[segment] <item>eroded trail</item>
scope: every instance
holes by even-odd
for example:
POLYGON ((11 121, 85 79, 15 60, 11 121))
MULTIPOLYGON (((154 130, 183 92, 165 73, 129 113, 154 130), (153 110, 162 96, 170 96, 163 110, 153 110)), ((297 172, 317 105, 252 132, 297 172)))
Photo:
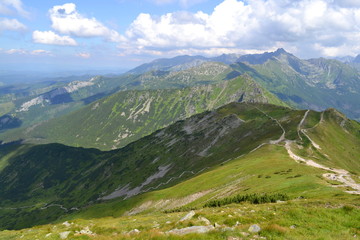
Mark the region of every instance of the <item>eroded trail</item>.
MULTIPOLYGON (((348 191, 350 190, 344 191, 351 194, 360 194, 360 184, 356 183, 352 178, 349 172, 343 169, 336 169, 324 166, 312 160, 306 159, 302 157, 295 154, 291 149, 291 144, 296 141, 289 140, 285 138, 286 131, 279 121, 270 116, 261 110, 256 108, 261 112, 268 117, 277 122, 283 131, 283 133, 279 139, 270 141, 269 143, 264 143, 260 145, 251 151, 252 152, 258 149, 266 144, 278 144, 281 142, 285 142, 284 146, 287 151, 288 155, 297 162, 302 162, 309 166, 318 168, 324 170, 331 172, 329 173, 324 173, 322 176, 330 180, 334 180, 342 183, 344 185, 333 185, 336 187, 340 187, 351 188, 355 190, 348 191)), ((302 141, 301 133, 305 135, 316 149, 321 149, 321 147, 312 140, 308 135, 306 131, 308 129, 303 129, 301 128, 310 110, 307 110, 304 115, 297 127, 298 135, 302 141)), ((323 115, 322 113, 320 122, 316 125, 323 123, 323 115)))
MULTIPOLYGON (((338 169, 330 168, 315 162, 312 160, 305 159, 293 153, 291 149, 291 145, 292 141, 286 139, 285 143, 285 147, 290 157, 296 161, 305 163, 307 165, 328 171, 333 173, 326 173, 322 176, 330 180, 334 180, 343 183, 343 185, 335 185, 335 187, 349 187, 355 190, 353 191, 344 191, 352 194, 360 194, 360 184, 356 183, 352 178, 349 172, 343 169, 338 169)), ((310 138, 306 132, 306 129, 302 129, 301 127, 307 116, 309 112, 309 109, 305 114, 298 126, 298 133, 300 138, 300 132, 304 134, 310 141, 313 146, 318 149, 322 148, 317 144, 310 138)), ((323 123, 323 115, 322 113, 320 122, 316 125, 323 123)))
POLYGON ((299 124, 297 128, 298 135, 301 141, 302 140, 301 133, 300 135, 301 127, 303 124, 307 116, 310 111, 311 110, 307 110, 304 115, 299 124))

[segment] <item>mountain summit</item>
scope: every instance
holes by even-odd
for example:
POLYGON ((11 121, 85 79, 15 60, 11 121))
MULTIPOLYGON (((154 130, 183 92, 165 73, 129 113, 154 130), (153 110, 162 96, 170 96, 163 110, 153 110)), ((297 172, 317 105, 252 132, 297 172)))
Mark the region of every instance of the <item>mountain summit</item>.
POLYGON ((241 56, 237 59, 237 62, 245 62, 251 64, 263 64, 270 59, 274 57, 277 57, 281 55, 292 55, 284 50, 283 48, 279 48, 274 52, 267 52, 260 54, 249 54, 241 56))

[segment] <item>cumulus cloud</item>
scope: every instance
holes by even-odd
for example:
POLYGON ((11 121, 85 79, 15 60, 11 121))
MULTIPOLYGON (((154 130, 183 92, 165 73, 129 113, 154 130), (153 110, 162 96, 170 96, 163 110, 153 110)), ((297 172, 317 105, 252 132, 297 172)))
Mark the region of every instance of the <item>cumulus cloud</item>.
MULTIPOLYGON (((31 55, 44 55, 53 56, 53 54, 49 51, 41 49, 32 50, 16 49, 10 49, 8 50, 2 51, 8 54, 14 54, 31 55)), ((2 50, 1 48, 0 51, 2 50)))
POLYGON ((1 0, 0 3, 0 14, 7 15, 19 14, 20 15, 24 17, 28 17, 29 15, 29 14, 25 9, 24 11, 23 5, 21 0, 1 0))
POLYGON ((317 51, 328 55, 336 53, 355 54, 360 37, 356 34, 360 26, 360 6, 359 1, 351 0, 250 0, 246 1, 234 0, 224 0, 209 14, 200 11, 195 13, 185 12, 168 13, 161 16, 154 16, 144 13, 139 14, 128 28, 124 35, 125 39, 119 46, 124 52, 131 52, 152 51, 156 53, 161 52, 169 52, 169 49, 179 51, 190 49, 198 51, 205 51, 225 48, 240 51, 244 49, 252 49, 265 50, 276 47, 282 47, 295 49, 304 55, 314 53, 311 51, 317 51))
POLYGON ((84 53, 79 53, 75 55, 82 58, 85 58, 86 59, 91 57, 91 54, 90 53, 82 52, 84 53))
POLYGON ((87 18, 77 12, 75 3, 67 3, 67 4, 55 6, 49 10, 50 18, 52 22, 52 28, 58 32, 62 34, 66 34, 75 36, 80 37, 103 37, 110 41, 119 41, 123 39, 119 33, 114 30, 110 29, 105 26, 100 22, 94 18, 87 18))
POLYGON ((18 31, 22 31, 26 29, 26 26, 20 22, 16 19, 0 18, 0 32, 5 30, 18 31))
POLYGON ((54 45, 64 45, 73 46, 77 45, 77 42, 75 40, 68 36, 61 36, 51 31, 34 31, 32 35, 34 43, 38 43, 54 45))

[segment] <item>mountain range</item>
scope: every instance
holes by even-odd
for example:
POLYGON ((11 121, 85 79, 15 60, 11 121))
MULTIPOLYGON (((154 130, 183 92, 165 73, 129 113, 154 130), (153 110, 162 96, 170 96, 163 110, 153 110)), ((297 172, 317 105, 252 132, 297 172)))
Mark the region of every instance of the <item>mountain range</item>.
POLYGON ((324 58, 303 60, 281 49, 274 52, 238 56, 234 54, 210 58, 199 56, 181 56, 170 59, 161 59, 142 65, 119 76, 94 76, 82 79, 70 79, 26 85, 16 85, 1 88, 0 116, 0 221, 0 239, 87 239, 91 238, 106 239, 253 239, 257 238, 276 239, 353 239, 358 233, 360 180, 360 74, 354 65, 324 58))

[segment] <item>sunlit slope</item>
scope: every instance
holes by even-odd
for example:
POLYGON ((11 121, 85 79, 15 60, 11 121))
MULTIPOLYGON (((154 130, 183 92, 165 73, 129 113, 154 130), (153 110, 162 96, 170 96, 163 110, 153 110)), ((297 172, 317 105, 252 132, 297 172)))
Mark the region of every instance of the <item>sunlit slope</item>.
POLYGON ((93 103, 77 111, 59 118, 25 129, 20 132, 8 134, 8 140, 15 140, 21 138, 36 143, 56 142, 72 146, 93 147, 104 150, 108 150, 118 148, 138 139, 172 123, 178 120, 183 119, 204 111, 214 109, 230 102, 259 102, 280 105, 286 105, 276 97, 256 83, 253 79, 246 75, 229 80, 225 80, 220 83, 211 85, 205 85, 189 88, 134 91, 125 91, 117 93, 93 103))
MULTIPOLYGON (((284 192, 291 197, 302 196, 321 199, 327 196, 339 196, 339 200, 350 198, 350 193, 356 194, 360 189, 357 183, 359 167, 351 156, 357 156, 359 136, 357 132, 350 129, 359 129, 359 123, 345 119, 351 124, 346 130, 353 140, 342 145, 349 153, 342 155, 341 163, 332 160, 332 152, 325 149, 315 155, 317 143, 307 135, 304 129, 319 126, 322 113, 303 110, 295 110, 270 104, 231 103, 213 111, 205 112, 175 123, 120 149, 107 152, 102 152, 96 149, 87 149, 70 147, 58 144, 28 146, 1 160, 5 167, 0 174, 2 212, 6 218, 2 218, 3 228, 20 228, 35 224, 40 224, 52 221, 64 214, 74 212, 83 216, 104 216, 111 213, 118 215, 127 211, 134 211, 147 201, 165 201, 166 205, 159 203, 159 209, 178 207, 183 205, 200 206, 207 200, 240 193, 284 192), (103 201, 111 201, 104 205, 94 205, 103 201), (168 205, 169 200, 174 198, 174 205, 168 205), (179 184, 177 189, 165 189, 179 184), (150 192, 159 189, 164 189, 160 192, 150 192), (228 164, 237 164, 227 168, 228 164), (351 167, 351 172, 345 171, 351 167), (89 205, 94 206, 86 210, 89 205), (319 153, 323 158, 318 157, 319 153)), ((331 122, 335 132, 345 131, 332 114, 322 120, 331 122)), ((319 138, 328 133, 317 132, 319 138)), ((145 206, 144 210, 152 210, 145 206)))

